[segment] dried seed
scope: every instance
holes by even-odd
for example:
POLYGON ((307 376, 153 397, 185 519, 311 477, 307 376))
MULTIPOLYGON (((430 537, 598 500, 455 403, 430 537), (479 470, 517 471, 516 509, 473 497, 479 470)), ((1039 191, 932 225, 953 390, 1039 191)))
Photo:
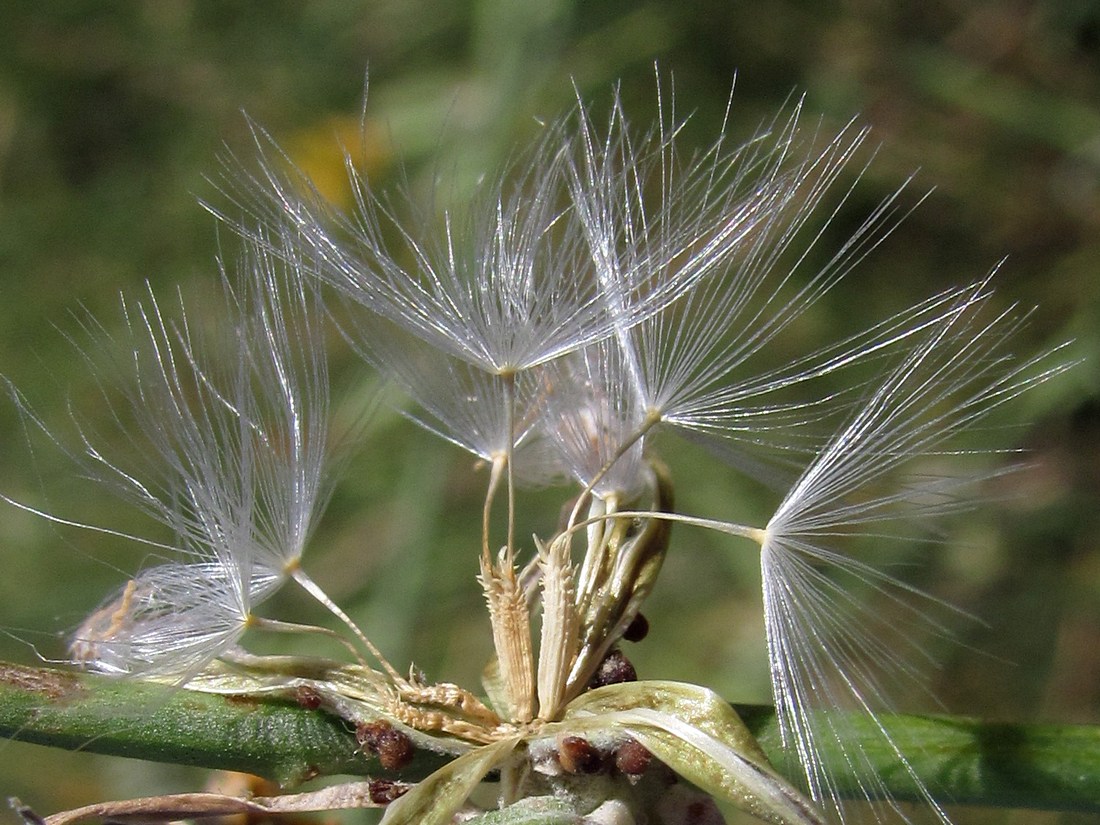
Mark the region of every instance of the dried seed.
POLYGON ((647 619, 639 612, 631 622, 623 634, 622 638, 630 642, 637 642, 641 641, 648 635, 649 629, 649 624, 647 619))
POLYGON ((389 804, 407 792, 410 786, 407 784, 386 779, 371 779, 369 783, 368 793, 372 803, 380 805, 389 804))
POLYGON ((376 754, 382 767, 388 771, 397 771, 409 764, 415 752, 415 746, 407 734, 395 728, 386 720, 377 720, 357 726, 356 739, 366 752, 376 754))
POLYGON ((587 739, 577 736, 566 736, 561 738, 558 744, 558 759, 564 771, 573 774, 593 774, 599 772, 603 767, 603 756, 587 739))
POLYGON ((321 707, 323 700, 321 693, 314 687, 307 685, 299 685, 295 690, 295 701, 302 707, 311 710, 315 710, 321 707))
POLYGON ((597 669, 589 684, 592 689, 608 685, 637 681, 638 677, 634 667, 620 650, 614 648, 607 655, 597 669))
POLYGON ((652 753, 637 741, 630 739, 620 745, 615 751, 614 757, 616 768, 622 773, 630 777, 636 777, 645 773, 652 760, 652 753))

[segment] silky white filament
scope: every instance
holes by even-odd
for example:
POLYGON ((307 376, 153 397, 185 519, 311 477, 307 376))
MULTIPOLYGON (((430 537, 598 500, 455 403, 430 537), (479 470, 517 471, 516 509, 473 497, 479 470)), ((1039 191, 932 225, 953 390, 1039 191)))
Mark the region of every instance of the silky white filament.
MULTIPOLYGON (((869 799, 885 795, 873 760, 845 744, 842 709, 877 716, 898 686, 918 684, 931 661, 919 638, 949 632, 936 616, 946 606, 886 573, 847 541, 857 533, 888 541, 902 518, 927 519, 964 508, 967 487, 1002 468, 929 475, 928 457, 965 459, 976 453, 955 438, 1002 405, 1067 368, 1056 348, 1035 358, 1016 358, 1007 347, 1027 313, 995 309, 989 279, 934 295, 875 324, 784 361, 773 356, 774 343, 850 275, 905 214, 904 185, 876 206, 838 250, 824 250, 825 228, 859 183, 843 184, 868 132, 851 122, 829 136, 805 125, 799 103, 741 144, 729 138, 730 107, 716 139, 700 153, 685 154, 674 98, 661 89, 658 121, 648 132, 633 129, 616 94, 603 125, 583 102, 474 195, 467 211, 428 215, 376 190, 350 167, 356 207, 350 216, 325 201, 258 127, 259 172, 234 174, 227 187, 245 217, 228 219, 249 247, 239 280, 222 275, 233 318, 228 358, 218 363, 185 314, 173 323, 154 298, 124 305, 131 390, 113 418, 144 457, 132 465, 108 457, 92 427, 78 423, 79 447, 66 449, 83 471, 168 528, 172 541, 144 540, 168 559, 140 572, 86 620, 73 644, 73 658, 101 672, 187 680, 219 657, 231 658, 258 604, 291 577, 333 612, 385 671, 403 720, 507 752, 541 724, 558 723, 637 613, 661 566, 671 523, 720 532, 736 547, 759 547, 768 656, 781 735, 802 764, 804 784, 816 803, 841 815, 840 793, 823 766, 823 745, 836 746, 869 799), (301 570, 301 557, 328 495, 328 377, 320 330, 324 315, 315 288, 341 301, 341 333, 360 355, 410 397, 409 418, 490 465, 478 557, 498 655, 487 678, 505 699, 494 712, 457 687, 402 678, 347 615, 301 570), (666 435, 701 442, 734 471, 770 482, 770 463, 785 464, 794 478, 764 526, 740 523, 736 501, 711 516, 675 512, 659 450, 666 435), (569 481, 579 493, 525 563, 516 533, 517 486, 569 481), (491 535, 493 507, 507 500, 507 536, 491 535), (533 645, 530 618, 542 595, 541 645, 533 645)), ((667 748, 671 740, 756 784, 797 822, 821 821, 794 790, 700 726, 639 706, 607 714, 607 721, 667 748)), ((948 818, 880 724, 884 744, 941 822, 948 818)), ((35 427, 46 428, 14 389, 11 395, 35 427)))
MULTIPOLYGON (((327 493, 328 388, 325 357, 318 338, 319 304, 312 298, 301 265, 278 260, 256 247, 241 262, 237 276, 222 272, 230 328, 217 344, 199 335, 185 312, 172 322, 152 293, 142 302, 123 301, 126 338, 115 344, 94 321, 86 325, 105 350, 122 350, 122 404, 107 383, 99 383, 121 437, 131 444, 133 456, 124 462, 109 457, 99 443, 103 435, 74 417, 80 445, 73 449, 52 436, 19 395, 15 396, 26 416, 75 461, 83 474, 135 506, 168 529, 171 541, 155 541, 82 524, 156 547, 168 561, 141 571, 83 624, 72 641, 73 658, 94 669, 185 681, 213 659, 232 649, 253 621, 252 609, 275 591, 297 567, 327 493)), ((89 365, 101 370, 98 354, 85 352, 89 365)))
MULTIPOLYGON (((318 278, 364 312, 344 332, 368 361, 403 387, 418 406, 412 414, 423 426, 489 462, 494 470, 484 515, 483 566, 489 557, 489 513, 498 484, 508 483, 511 526, 515 479, 546 480, 565 472, 582 487, 565 535, 605 536, 600 523, 625 515, 679 521, 755 541, 761 545, 766 630, 776 703, 786 740, 800 757, 813 798, 832 806, 838 795, 820 766, 821 737, 840 736, 829 715, 811 717, 811 707, 855 707, 869 713, 889 705, 889 682, 917 679, 924 653, 916 642, 893 645, 875 636, 882 622, 847 587, 846 579, 893 601, 910 623, 935 625, 925 597, 832 545, 856 529, 909 515, 929 516, 957 510, 969 476, 888 485, 889 480, 924 457, 954 450, 950 440, 998 406, 1063 369, 1052 359, 1016 360, 1004 347, 1023 319, 1012 311, 991 314, 988 281, 941 292, 866 328, 778 365, 769 353, 775 341, 851 273, 906 214, 902 187, 878 205, 840 248, 823 254, 824 229, 859 183, 841 184, 868 132, 851 122, 829 137, 803 125, 800 104, 742 144, 728 138, 729 110, 717 137, 705 151, 685 158, 673 97, 662 96, 657 125, 644 133, 633 130, 617 96, 602 127, 582 102, 571 118, 548 128, 534 149, 477 194, 469 218, 445 214, 433 239, 430 219, 411 229, 392 204, 356 175, 357 214, 348 218, 273 167, 268 149, 260 176, 237 181, 247 209, 295 239, 318 263, 318 278), (784 463, 799 475, 764 528, 714 518, 634 509, 649 476, 652 436, 663 430, 700 441, 735 469, 770 478, 760 461, 784 463), (586 494, 614 505, 595 518, 579 519, 586 494), (810 258, 826 262, 810 272, 810 258)), ((870 762, 854 752, 847 756, 870 796, 881 795, 870 762)), ((600 569, 589 555, 581 579, 600 569)))

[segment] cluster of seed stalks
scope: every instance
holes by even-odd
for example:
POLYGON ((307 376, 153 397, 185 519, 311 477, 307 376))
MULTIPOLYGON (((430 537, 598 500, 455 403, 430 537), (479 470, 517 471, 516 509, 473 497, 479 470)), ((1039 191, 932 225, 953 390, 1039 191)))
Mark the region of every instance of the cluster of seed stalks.
MULTIPOLYGON (((1065 368, 1050 356, 1017 360, 1004 347, 1024 316, 992 310, 988 279, 942 293, 794 360, 773 359, 772 345, 882 241, 899 214, 900 190, 880 205, 842 248, 822 254, 823 227, 838 206, 827 201, 867 134, 851 124, 826 138, 801 126, 797 107, 740 144, 725 135, 687 158, 680 149, 682 125, 667 94, 652 130, 632 130, 616 98, 602 127, 581 103, 457 213, 415 221, 352 170, 357 210, 349 216, 327 203, 258 128, 258 173, 231 164, 218 214, 240 233, 245 250, 237 267, 221 267, 229 321, 215 344, 152 297, 122 304, 126 322, 121 343, 91 322, 88 331, 122 355, 124 401, 103 381, 104 396, 139 458, 118 461, 100 449, 99 434, 79 421, 75 447, 50 436, 87 474, 167 527, 171 542, 129 536, 158 557, 86 620, 71 642, 72 661, 95 671, 235 695, 283 697, 353 724, 365 758, 376 758, 384 778, 266 800, 155 798, 57 815, 58 825, 89 815, 154 819, 238 810, 289 810, 385 805, 384 823, 447 823, 493 809, 603 823, 721 821, 713 796, 771 823, 819 823, 840 813, 840 794, 818 756, 822 742, 843 739, 841 707, 875 713, 890 678, 912 678, 919 646, 885 641, 891 620, 849 594, 845 579, 887 600, 908 624, 931 620, 932 601, 845 550, 847 535, 863 527, 886 538, 898 513, 922 518, 956 511, 973 474, 930 473, 926 458, 968 457, 951 439, 1023 391, 1065 368), (486 599, 495 653, 478 692, 398 670, 304 570, 301 559, 331 489, 330 405, 323 328, 333 322, 367 362, 408 395, 407 414, 427 430, 472 453, 488 468, 481 547, 470 555, 486 599), (793 783, 778 775, 730 706, 702 686, 639 680, 619 645, 646 633, 641 611, 669 551, 671 526, 715 531, 760 552, 768 651, 779 723, 805 774, 793 783), (734 472, 794 468, 767 524, 750 525, 678 511, 660 449, 679 437, 706 446, 734 472), (348 661, 249 654, 241 639, 256 630, 339 637, 348 661), (527 545, 515 536, 520 493, 531 483, 571 486, 561 521, 527 545), (256 608, 290 580, 327 606, 346 633, 266 618, 256 608), (421 748, 448 756, 445 766, 418 783, 401 782, 401 773, 421 748)), ((870 799, 883 794, 868 757, 851 748, 845 758, 870 799)), ((885 742, 941 821, 947 819, 889 739, 885 742)), ((11 394, 32 425, 49 432, 17 390, 11 394)))

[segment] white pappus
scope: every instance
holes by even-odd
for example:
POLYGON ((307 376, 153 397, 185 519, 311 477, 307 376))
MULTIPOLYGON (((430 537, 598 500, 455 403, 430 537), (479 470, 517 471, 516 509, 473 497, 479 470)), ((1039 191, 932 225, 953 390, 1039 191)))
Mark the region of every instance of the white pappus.
MULTIPOLYGON (((938 631, 933 600, 849 549, 851 535, 894 538, 899 520, 942 515, 966 506, 964 489, 1001 468, 922 478, 924 460, 979 454, 954 438, 1015 397, 1068 368, 1058 349, 1019 358, 1008 347, 1027 313, 995 310, 988 279, 942 292, 803 354, 777 361, 772 346, 853 271, 904 216, 904 185, 878 205, 840 248, 825 251, 826 227, 853 190, 842 183, 868 132, 850 122, 831 136, 805 124, 799 103, 740 144, 729 137, 732 97, 714 142, 698 153, 687 153, 674 99, 659 79, 658 120, 649 131, 632 128, 617 93, 602 126, 583 100, 470 198, 465 210, 433 215, 377 190, 349 164, 356 207, 350 216, 326 201, 261 129, 259 172, 230 171, 224 188, 238 213, 217 209, 249 248, 240 285, 225 287, 237 320, 231 369, 212 371, 185 322, 172 325, 152 298, 127 309, 137 380, 131 398, 154 468, 149 478, 102 457, 90 436, 72 454, 87 471, 170 527, 179 538, 166 562, 140 573, 88 619, 73 645, 74 659, 103 672, 176 680, 197 690, 286 694, 306 683, 322 707, 356 725, 392 725, 413 744, 448 753, 455 759, 389 804, 384 823, 451 822, 490 773, 499 775, 497 807, 567 801, 582 821, 686 821, 684 791, 646 797, 637 775, 605 764, 629 741, 704 790, 772 823, 815 823, 844 818, 844 790, 831 778, 821 752, 837 748, 865 798, 885 801, 874 815, 906 817, 864 754, 845 743, 845 713, 891 710, 891 686, 920 682, 926 654, 851 593, 850 582, 888 599, 908 623, 938 631), (465 688, 396 673, 351 619, 300 569, 301 554, 327 496, 328 410, 320 293, 340 302, 340 332, 365 361, 407 393, 410 418, 490 466, 480 544, 469 554, 488 605, 496 654, 485 670, 484 700, 465 688), (760 551, 767 654, 783 743, 802 767, 794 782, 779 776, 735 714, 706 688, 638 679, 617 645, 636 625, 667 553, 681 552, 669 534, 673 524, 716 531, 760 551), (352 632, 353 665, 312 661, 292 675, 237 648, 246 628, 302 629, 254 615, 251 609, 291 577, 324 603, 352 632), (704 445, 733 472, 768 475, 777 464, 793 481, 765 524, 744 524, 734 501, 717 513, 682 513, 672 497, 676 479, 659 454, 679 436, 704 445), (517 537, 516 518, 527 483, 568 487, 565 507, 528 546, 517 537), (603 779, 584 779, 588 759, 598 760, 603 779), (506 507, 506 531, 490 517, 506 507)), ((948 815, 880 725, 884 745, 940 821, 948 815)))

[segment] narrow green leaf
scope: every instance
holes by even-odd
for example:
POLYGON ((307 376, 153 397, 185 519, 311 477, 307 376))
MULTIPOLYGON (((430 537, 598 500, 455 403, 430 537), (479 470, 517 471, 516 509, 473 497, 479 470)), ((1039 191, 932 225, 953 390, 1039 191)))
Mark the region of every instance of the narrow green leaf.
POLYGON ((572 713, 583 719, 592 713, 609 728, 618 727, 631 735, 677 773, 712 795, 729 801, 761 820, 779 825, 820 825, 823 821, 815 806, 789 783, 775 772, 752 736, 733 710, 710 690, 698 686, 672 682, 635 682, 601 688, 570 705, 566 723, 572 713))

